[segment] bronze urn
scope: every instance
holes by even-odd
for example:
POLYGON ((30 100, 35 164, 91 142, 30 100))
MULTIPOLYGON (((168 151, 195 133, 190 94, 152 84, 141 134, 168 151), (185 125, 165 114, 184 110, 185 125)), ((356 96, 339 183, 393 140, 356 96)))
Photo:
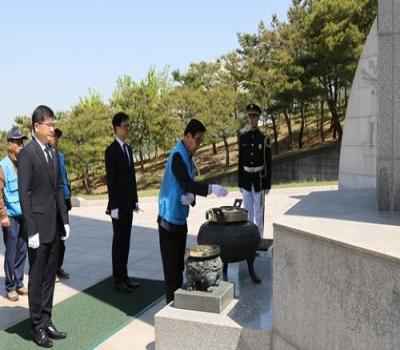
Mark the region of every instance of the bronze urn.
POLYGON ((207 221, 200 227, 199 233, 197 239, 198 244, 211 244, 219 246, 221 251, 221 257, 223 264, 223 271, 226 275, 229 263, 238 262, 243 260, 247 260, 249 274, 254 283, 261 283, 254 270, 254 261, 256 256, 256 252, 260 242, 258 227, 253 223, 248 220, 247 210, 240 207, 242 202, 242 199, 236 199, 233 206, 224 206, 217 208, 212 208, 206 212, 206 217, 207 221))
POLYGON ((218 286, 219 284, 218 280, 222 273, 222 267, 223 265, 220 256, 220 248, 215 245, 197 245, 187 249, 187 257, 185 263, 186 270, 187 290, 195 290, 212 292, 214 286, 218 286))

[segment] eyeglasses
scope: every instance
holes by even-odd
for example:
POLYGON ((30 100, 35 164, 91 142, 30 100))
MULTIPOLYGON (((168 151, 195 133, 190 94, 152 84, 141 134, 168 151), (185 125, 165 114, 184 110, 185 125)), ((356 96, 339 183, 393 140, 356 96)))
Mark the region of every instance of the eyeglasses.
POLYGON ((42 122, 38 122, 37 124, 44 125, 49 128, 55 128, 56 124, 55 126, 55 123, 47 122, 46 123, 42 122))
POLYGON ((131 126, 131 124, 130 123, 123 123, 125 124, 121 124, 118 126, 125 129, 129 129, 131 126))
POLYGON ((199 146, 203 143, 203 139, 199 138, 200 139, 194 138, 193 138, 198 146, 199 146))

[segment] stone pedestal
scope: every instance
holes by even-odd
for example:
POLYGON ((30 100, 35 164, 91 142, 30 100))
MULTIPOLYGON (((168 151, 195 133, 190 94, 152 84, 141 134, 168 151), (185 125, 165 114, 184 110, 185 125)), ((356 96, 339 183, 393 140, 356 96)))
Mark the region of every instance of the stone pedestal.
POLYGON ((186 350, 190 349, 203 350, 271 350, 271 332, 244 328, 230 317, 229 313, 237 304, 236 298, 221 314, 213 313, 178 309, 172 306, 172 303, 161 310, 155 316, 155 336, 156 350, 186 350))
POLYGON ((219 286, 213 287, 213 292, 195 291, 190 291, 183 289, 178 289, 174 295, 174 307, 180 309, 184 309, 216 313, 220 313, 233 301, 234 295, 234 286, 232 283, 221 281, 219 286))
POLYGON ((400 349, 400 216, 376 211, 374 191, 330 192, 314 192, 293 207, 274 224, 273 319, 273 350, 293 350, 348 349, 357 350, 400 349))

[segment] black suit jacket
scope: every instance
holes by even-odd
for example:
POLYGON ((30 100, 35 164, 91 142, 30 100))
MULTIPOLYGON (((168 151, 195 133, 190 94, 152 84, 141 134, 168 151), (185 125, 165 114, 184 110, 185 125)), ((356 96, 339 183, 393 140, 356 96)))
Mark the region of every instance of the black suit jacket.
POLYGON ((129 163, 125 154, 117 140, 114 140, 107 148, 105 152, 105 163, 107 183, 108 193, 109 200, 107 210, 116 209, 118 208, 120 212, 132 212, 136 207, 138 200, 135 170, 131 147, 128 145, 129 156, 131 161, 129 163))
POLYGON ((21 150, 18 161, 18 166, 19 170, 18 175, 19 195, 23 218, 24 228, 28 236, 31 236, 39 233, 40 242, 49 243, 53 241, 56 234, 64 234, 64 225, 68 223, 68 216, 63 194, 63 185, 60 173, 59 159, 58 154, 53 147, 51 150, 53 161, 53 173, 50 169, 43 151, 37 140, 33 139, 30 143, 21 150))

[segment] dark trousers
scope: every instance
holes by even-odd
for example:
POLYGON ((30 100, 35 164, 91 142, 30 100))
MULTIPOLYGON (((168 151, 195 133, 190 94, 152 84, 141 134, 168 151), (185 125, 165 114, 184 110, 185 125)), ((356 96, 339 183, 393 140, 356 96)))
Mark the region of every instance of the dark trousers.
POLYGON ((65 241, 64 241, 60 239, 59 245, 60 243, 59 249, 59 253, 58 264, 57 268, 60 269, 62 267, 64 259, 65 251, 65 241))
POLYGON ((133 212, 127 213, 119 213, 119 217, 118 220, 112 218, 113 230, 112 253, 112 259, 113 275, 114 283, 120 283, 124 282, 128 275, 127 265, 128 261, 130 245, 131 231, 132 226, 133 212))
POLYGON ((29 272, 29 289, 28 293, 30 316, 32 323, 32 328, 36 331, 40 328, 48 327, 51 321, 54 290, 56 273, 58 261, 59 243, 60 237, 57 235, 51 243, 40 243, 40 246, 36 249, 28 248, 28 255, 30 267, 29 272))
POLYGON ((187 236, 187 233, 179 233, 167 230, 160 226, 158 226, 159 232, 159 238, 161 255, 162 259, 165 283, 166 302, 169 303, 174 299, 174 292, 178 289, 182 287, 183 282, 184 260, 187 236))
POLYGON ((24 235, 22 225, 22 217, 9 217, 10 223, 10 227, 3 227, 3 235, 5 247, 5 258, 4 262, 5 278, 5 288, 7 292, 9 292, 23 287, 24 268, 27 254, 27 241, 24 235))
MULTIPOLYGON (((66 248, 65 244, 65 241, 64 241, 60 239, 59 256, 58 264, 58 268, 59 270, 62 266, 64 261, 65 250, 66 248)), ((67 198, 65 201, 67 208, 69 208, 68 210, 70 210, 70 209, 69 204, 70 206, 70 201, 68 202, 67 198)))

